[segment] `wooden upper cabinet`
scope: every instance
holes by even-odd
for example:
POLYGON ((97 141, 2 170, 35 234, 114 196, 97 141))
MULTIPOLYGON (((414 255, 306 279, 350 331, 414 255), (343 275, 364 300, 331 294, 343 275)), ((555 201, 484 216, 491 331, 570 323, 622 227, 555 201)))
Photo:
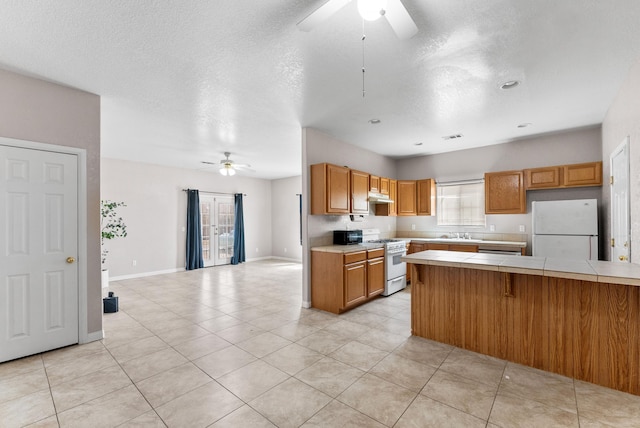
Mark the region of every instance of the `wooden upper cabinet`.
POLYGON ((390 189, 390 180, 389 178, 381 177, 380 180, 380 185, 379 189, 380 193, 385 195, 389 195, 390 189))
POLYGON ((417 189, 417 182, 414 180, 397 180, 397 197, 396 208, 398 216, 413 216, 417 215, 417 199, 416 195, 417 189))
POLYGON ((380 216, 397 216, 397 209, 396 211, 397 204, 397 181, 395 180, 389 179, 389 193, 388 193, 390 200, 395 201, 391 203, 381 203, 375 204, 375 215, 380 216))
POLYGON ((372 175, 370 175, 369 182, 369 191, 379 193, 380 191, 380 177, 372 175))
POLYGON ((351 213, 356 214, 369 214, 369 209, 368 195, 369 191, 369 174, 364 172, 354 170, 350 170, 351 194, 351 213))
POLYGON ((502 172, 485 173, 485 214, 522 214, 526 213, 526 193, 524 185, 524 175, 523 171, 506 171, 502 172))
POLYGON ((569 165, 563 165, 564 179, 564 185, 567 187, 596 186, 602 185, 602 162, 593 162, 588 163, 569 165))
POLYGON ((529 169, 524 170, 525 178, 525 183, 526 189, 556 188, 561 186, 562 174, 562 168, 558 166, 554 167, 548 167, 529 169))
POLYGON ((430 216, 435 215, 435 180, 431 179, 426 179, 422 180, 417 180, 417 215, 423 215, 430 216))
POLYGON ((564 165, 529 169, 524 170, 525 176, 525 184, 527 190, 576 187, 593 186, 598 186, 602 185, 602 162, 592 162, 588 163, 564 165))
POLYGON ((350 200, 351 190, 350 171, 348 168, 325 163, 311 165, 311 214, 349 214, 350 210, 350 200))

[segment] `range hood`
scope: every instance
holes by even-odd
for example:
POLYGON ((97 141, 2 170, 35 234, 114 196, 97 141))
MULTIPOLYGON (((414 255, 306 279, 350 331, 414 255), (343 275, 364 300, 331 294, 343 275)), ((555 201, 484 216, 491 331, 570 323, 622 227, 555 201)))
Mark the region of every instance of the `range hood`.
POLYGON ((369 202, 379 204, 386 204, 393 203, 394 201, 390 199, 388 195, 386 195, 379 193, 374 192, 370 192, 368 196, 369 198, 369 202))

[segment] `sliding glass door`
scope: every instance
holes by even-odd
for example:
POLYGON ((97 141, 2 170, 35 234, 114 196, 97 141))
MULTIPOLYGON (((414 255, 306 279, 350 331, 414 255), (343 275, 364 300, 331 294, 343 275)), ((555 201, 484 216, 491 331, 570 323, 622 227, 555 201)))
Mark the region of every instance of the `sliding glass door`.
POLYGON ((205 266, 211 266, 229 264, 233 255, 234 231, 234 219, 235 215, 234 200, 232 196, 209 195, 200 192, 200 202, 202 237, 203 259, 205 266))

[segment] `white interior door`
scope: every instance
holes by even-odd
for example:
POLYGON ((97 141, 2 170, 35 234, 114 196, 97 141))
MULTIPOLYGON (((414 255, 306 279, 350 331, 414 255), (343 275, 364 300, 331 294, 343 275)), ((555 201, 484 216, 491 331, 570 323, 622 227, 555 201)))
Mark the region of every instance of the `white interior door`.
POLYGON ((611 199, 610 203, 611 209, 611 260, 619 262, 630 262, 631 256, 630 251, 631 247, 630 236, 630 211, 629 188, 629 138, 627 137, 620 146, 613 151, 610 157, 611 173, 612 178, 611 187, 611 199))
POLYGON ((201 194, 200 199, 201 220, 202 234, 203 260, 205 266, 211 266, 229 264, 233 253, 233 243, 234 237, 233 233, 235 214, 234 198, 230 196, 213 195, 201 194))
POLYGON ((0 147, 0 362, 78 343, 78 269, 76 261, 78 250, 78 230, 77 155, 5 146, 0 147))

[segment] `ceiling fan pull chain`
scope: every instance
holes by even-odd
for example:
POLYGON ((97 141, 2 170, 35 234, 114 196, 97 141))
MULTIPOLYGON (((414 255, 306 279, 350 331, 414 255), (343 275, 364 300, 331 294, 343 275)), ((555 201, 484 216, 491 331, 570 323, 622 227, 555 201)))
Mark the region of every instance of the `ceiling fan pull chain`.
POLYGON ((362 28, 363 26, 362 35, 362 93, 363 99, 365 96, 365 41, 366 37, 365 32, 365 21, 363 18, 362 23, 362 28))

